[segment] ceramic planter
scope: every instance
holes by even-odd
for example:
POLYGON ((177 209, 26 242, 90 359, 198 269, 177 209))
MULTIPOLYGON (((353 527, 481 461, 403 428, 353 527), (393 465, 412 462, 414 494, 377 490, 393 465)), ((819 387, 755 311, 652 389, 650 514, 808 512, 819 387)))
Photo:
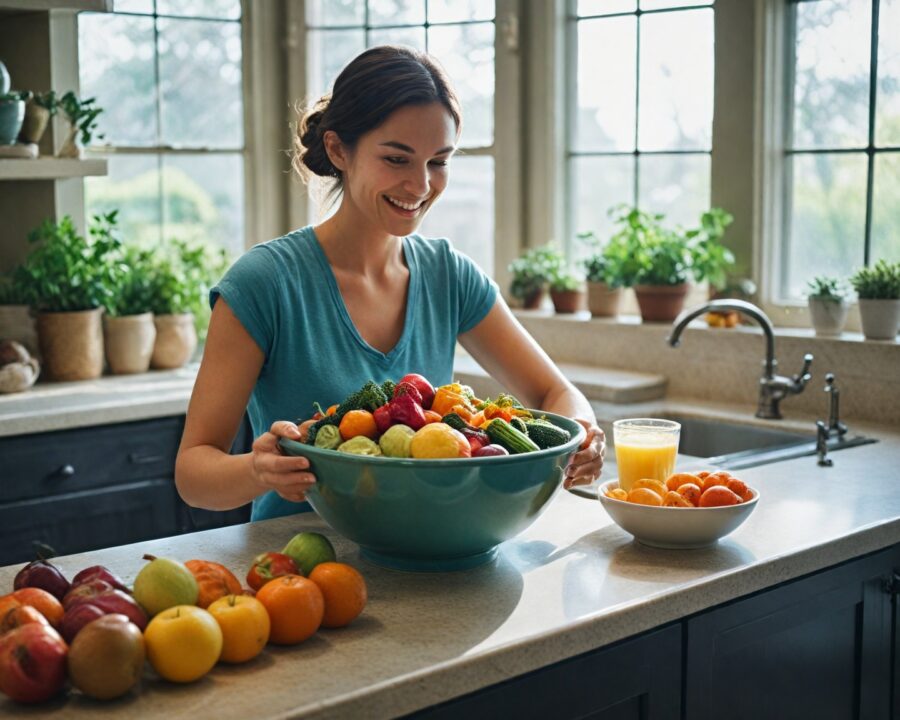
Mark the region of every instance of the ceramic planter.
POLYGON ((618 315, 622 296, 622 287, 611 288, 608 284, 600 282, 587 282, 587 292, 588 308, 592 316, 597 317, 614 317, 618 315))
POLYGON ((50 117, 50 113, 48 109, 36 104, 33 99, 26 103, 23 123, 19 135, 19 140, 24 143, 39 143, 47 127, 50 117))
POLYGON ((894 340, 900 327, 900 299, 862 299, 858 300, 863 330, 866 339, 877 340, 894 340))
POLYGON ((156 328, 156 337, 151 358, 151 367, 155 369, 172 369, 181 367, 190 360, 197 346, 197 337, 193 313, 180 313, 182 314, 162 315, 154 316, 154 324, 156 328))
POLYGON ((545 295, 545 291, 543 288, 539 288, 526 296, 522 300, 522 305, 524 309, 532 310, 537 309, 540 307, 545 295))
POLYGON ((15 143, 20 131, 24 117, 25 111, 25 102, 21 100, 5 100, 0 102, 0 145, 11 145, 15 143))
POLYGON ((38 337, 34 317, 28 305, 0 305, 0 338, 12 340, 21 343, 32 356, 37 357, 39 350, 38 337))
POLYGON ((583 309, 585 292, 581 290, 551 290, 550 294, 553 304, 555 312, 559 314, 570 314, 575 313, 583 309))
POLYGON ((70 126, 63 144, 57 154, 57 157, 75 159, 80 159, 83 155, 83 150, 77 143, 78 128, 75 126, 70 126))
POLYGON ((70 381, 95 379, 101 376, 104 364, 103 337, 101 318, 103 309, 98 308, 93 310, 64 312, 40 312, 37 317, 38 337, 46 379, 57 381, 70 381))
POLYGON ((643 322, 672 322, 683 309, 685 299, 690 287, 688 282, 673 286, 639 285, 634 286, 636 296, 643 322))
POLYGON ((849 308, 846 301, 831 298, 809 297, 808 304, 812 323, 817 336, 831 337, 840 335, 845 324, 849 308))
POLYGON ((126 374, 146 372, 149 368, 156 337, 156 328, 153 321, 153 314, 149 312, 141 314, 117 317, 108 316, 104 317, 104 340, 107 363, 112 374, 126 374))

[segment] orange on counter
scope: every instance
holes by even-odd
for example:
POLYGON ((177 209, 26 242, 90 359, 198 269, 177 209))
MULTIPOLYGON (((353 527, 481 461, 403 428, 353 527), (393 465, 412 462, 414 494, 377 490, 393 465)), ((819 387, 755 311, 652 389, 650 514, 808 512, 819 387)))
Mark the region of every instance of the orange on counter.
POLYGON ((64 607, 57 598, 50 593, 40 588, 32 587, 25 587, 17 590, 4 597, 10 597, 23 605, 33 607, 45 617, 51 626, 58 628, 64 614, 64 607))
POLYGON ((271 623, 270 642, 288 645, 300 643, 315 633, 321 624, 324 614, 324 597, 318 586, 313 581, 298 575, 286 575, 274 579, 265 584, 256 594, 256 599, 266 607, 271 623))
POLYGON ((367 587, 361 574, 350 565, 336 562, 325 562, 317 565, 308 577, 321 589, 325 604, 322 626, 329 628, 343 627, 353 621, 363 610, 367 601, 367 587))
POLYGON ((248 661, 257 656, 264 648, 269 639, 271 626, 269 615, 264 605, 254 597, 233 594, 218 599, 211 603, 207 609, 218 623, 223 635, 223 643, 220 659, 229 663, 239 663, 248 661))

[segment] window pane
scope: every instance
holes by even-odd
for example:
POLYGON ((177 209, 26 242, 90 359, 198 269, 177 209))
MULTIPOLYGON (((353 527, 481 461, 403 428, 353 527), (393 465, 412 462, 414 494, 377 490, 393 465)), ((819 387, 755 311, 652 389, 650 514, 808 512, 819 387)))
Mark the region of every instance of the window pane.
POLYGON ((669 225, 696 226, 701 213, 710 207, 710 156, 706 154, 696 155, 642 155, 639 159, 639 205, 643 210, 665 213, 669 225))
POLYGON ((805 2, 795 5, 796 19, 795 79, 794 93, 793 148, 822 148, 864 147, 867 141, 870 56, 871 3, 857 0, 823 0, 819 2, 805 2))
POLYGON ((373 46, 387 44, 410 46, 422 51, 426 50, 425 35, 425 27, 412 27, 408 28, 395 28, 375 30, 368 31, 368 45, 373 46))
POLYGON ((211 155, 171 155, 163 157, 163 182, 164 238, 203 239, 226 247, 234 256, 243 252, 244 218, 243 167, 242 157, 237 154, 215 154, 211 155))
POLYGON ((879 12, 878 86, 876 103, 876 146, 900 146, 900 31, 900 0, 881 0, 879 12))
POLYGON ((635 143, 635 112, 636 16, 582 21, 578 23, 577 107, 574 119, 574 151, 633 150, 635 143))
POLYGON ((637 0, 578 0, 577 11, 577 16, 609 14, 624 12, 634 12, 637 8, 637 0))
POLYGON ((640 0, 640 6, 642 10, 652 10, 702 5, 711 5, 713 0, 640 0))
POLYGON ((363 30, 319 31, 308 31, 307 36, 307 76, 310 98, 314 100, 329 92, 334 81, 342 69, 354 58, 365 49, 365 34, 363 30))
POLYGON ((305 7, 306 22, 310 26, 334 26, 363 25, 365 18, 365 0, 306 0, 305 7))
POLYGON ((802 298, 807 280, 816 275, 828 274, 846 277, 852 269, 862 265, 864 256, 865 201, 867 164, 865 155, 861 154, 822 154, 793 156, 792 212, 789 244, 785 250, 786 258, 782 281, 782 290, 786 297, 802 298))
POLYGON ((389 25, 422 24, 425 20, 425 13, 424 0, 369 0, 369 14, 368 21, 371 26, 389 25))
POLYGON ((900 153, 886 153, 875 156, 875 165, 871 257, 873 261, 883 258, 890 262, 900 262, 900 153))
MULTIPOLYGON (((239 19, 241 15, 240 0, 157 0, 157 12, 162 15, 170 15, 220 19, 239 19)), ((114 9, 119 10, 120 3, 117 1, 114 9)))
MULTIPOLYGON (((621 204, 633 205, 634 160, 633 156, 616 156, 614 157, 589 157, 573 158, 571 166, 573 194, 575 205, 571 210, 574 220, 572 236, 582 232, 593 231, 601 241, 605 241, 611 236, 613 226, 608 214, 609 209, 621 204)), ((583 244, 575 241, 572 248, 574 257, 583 257, 589 251, 583 244)))
POLYGON ((428 10, 428 23, 435 23, 483 20, 493 20, 495 16, 495 3, 491 0, 429 0, 427 4, 428 10))
POLYGON ((451 161, 450 182, 444 194, 432 208, 423 222, 419 232, 426 236, 448 237, 456 248, 470 257, 488 274, 492 275, 494 270, 493 253, 494 221, 494 159, 488 156, 468 157, 456 156, 451 161))
POLYGON ((713 58, 714 35, 712 10, 700 10, 646 15, 641 17, 639 116, 639 149, 644 150, 664 150, 668 149, 707 150, 711 149, 711 132, 713 109, 713 58))
POLYGON ((157 245, 161 239, 161 210, 158 165, 158 155, 109 155, 108 160, 108 174, 103 177, 87 177, 84 181, 86 216, 118 210, 118 223, 124 242, 136 242, 148 245, 157 245))
POLYGON ((98 131, 106 137, 96 142, 123 145, 156 145, 158 133, 155 99, 156 95, 154 68, 154 34, 152 18, 85 13, 78 16, 81 97, 94 97, 104 111, 98 118, 98 131))
POLYGON ((448 73, 456 89, 462 105, 463 117, 463 129, 460 146, 488 146, 493 144, 494 62, 494 23, 479 23, 470 25, 450 26, 433 26, 428 29, 429 51, 437 57, 448 73))
POLYGON ((159 19, 160 78, 162 139, 164 143, 179 147, 197 146, 237 148, 243 145, 241 46, 241 27, 239 23, 159 19))
MULTIPOLYGON (((153 0, 116 0, 114 7, 116 12, 129 13, 134 13, 153 14, 153 0)), ((85 16, 81 15, 78 20, 85 16)))

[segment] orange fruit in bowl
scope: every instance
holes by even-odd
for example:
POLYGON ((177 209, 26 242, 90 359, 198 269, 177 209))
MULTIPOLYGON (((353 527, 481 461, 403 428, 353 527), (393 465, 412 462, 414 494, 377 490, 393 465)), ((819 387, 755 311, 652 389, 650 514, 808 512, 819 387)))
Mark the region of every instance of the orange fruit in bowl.
POLYGON ((311 580, 298 575, 289 574, 274 579, 265 584, 256 594, 256 599, 265 606, 271 622, 270 641, 277 644, 290 645, 299 643, 313 635, 321 624, 324 614, 324 597, 318 586, 311 580))
POLYGON ((702 482, 698 475, 691 473, 682 472, 670 475, 665 482, 666 488, 669 490, 678 490, 683 484, 692 483, 698 486, 702 486, 702 482))
POLYGON ((653 490, 646 487, 637 487, 628 492, 628 502, 651 506, 663 506, 663 497, 653 490))
POLYGON ((219 624, 223 637, 223 643, 220 660, 230 663, 241 663, 256 657, 264 648, 269 639, 271 624, 268 613, 264 605, 256 598, 245 595, 228 595, 212 602, 207 609, 219 624))
POLYGON ((628 497, 628 493, 624 490, 620 488, 607 489, 606 493, 607 497, 618 500, 623 501, 627 501, 628 497))
POLYGON ((692 508, 695 506, 678 491, 668 490, 663 500, 663 505, 666 507, 681 507, 692 508))
POLYGON ((662 498, 664 498, 667 492, 667 488, 665 484, 657 479, 649 478, 642 478, 637 480, 633 484, 632 489, 639 488, 647 488, 653 491, 662 498))
POLYGON ((700 498, 699 507, 714 507, 735 505, 741 503, 741 498, 726 486, 720 485, 714 485, 704 490, 700 498))
POLYGON ((455 458, 471 456, 471 448, 465 437, 458 431, 444 423, 431 423, 425 425, 416 432, 410 441, 410 453, 413 458, 424 459, 455 458))
POLYGON ((322 626, 328 628, 344 627, 354 620, 363 610, 367 602, 367 588, 363 576, 352 566, 337 562, 325 562, 317 565, 309 575, 309 579, 318 586, 324 598, 325 605, 322 626))
POLYGON ((706 476, 703 481, 702 487, 704 491, 714 486, 723 486, 727 487, 727 480, 732 477, 727 471, 717 471, 706 476))
POLYGON ((676 492, 681 495, 694 507, 699 506, 699 502, 702 494, 701 488, 699 484, 691 483, 685 483, 678 487, 676 492))
POLYGON ((726 484, 729 489, 741 498, 742 502, 747 502, 753 498, 753 494, 749 487, 742 481, 736 478, 732 477, 728 479, 726 484))
POLYGON ((361 435, 370 439, 374 439, 379 436, 378 429, 373 414, 365 410, 360 409, 349 411, 344 415, 339 424, 339 431, 342 438, 345 441, 357 436, 361 435))

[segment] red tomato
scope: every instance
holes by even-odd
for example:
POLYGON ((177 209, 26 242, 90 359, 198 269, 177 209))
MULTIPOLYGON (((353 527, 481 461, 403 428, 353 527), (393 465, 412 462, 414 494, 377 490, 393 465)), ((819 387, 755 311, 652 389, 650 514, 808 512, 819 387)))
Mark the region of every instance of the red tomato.
POLYGON ((409 373, 401 378, 397 384, 406 382, 412 384, 420 393, 422 400, 422 407, 425 409, 430 409, 435 395, 435 389, 425 377, 416 373, 409 373))
POLYGON ((265 552, 254 558, 253 564, 247 576, 247 584, 256 591, 272 579, 286 575, 301 575, 295 562, 290 556, 276 552, 265 552))

